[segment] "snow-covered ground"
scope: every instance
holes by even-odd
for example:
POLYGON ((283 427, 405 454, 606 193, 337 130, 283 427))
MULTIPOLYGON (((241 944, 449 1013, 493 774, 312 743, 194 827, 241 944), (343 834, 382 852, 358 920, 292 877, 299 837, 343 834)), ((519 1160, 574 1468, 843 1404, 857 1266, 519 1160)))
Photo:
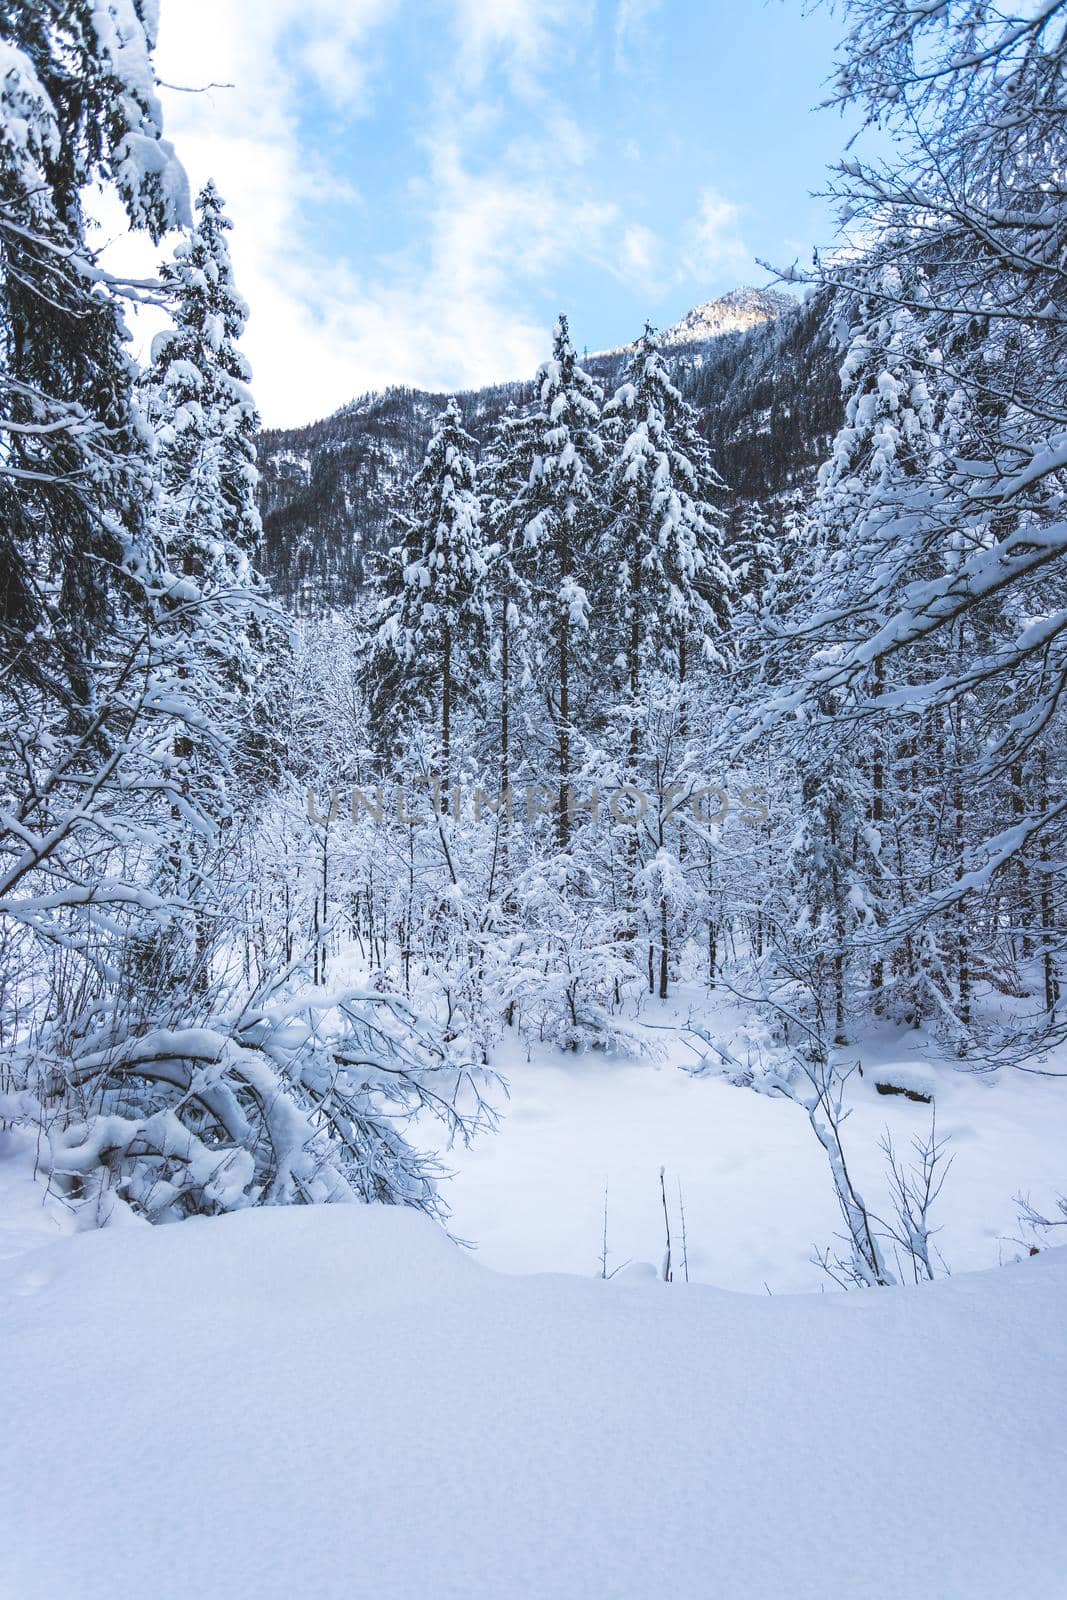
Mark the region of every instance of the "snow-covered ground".
POLYGON ((376 1207, 259 1210, 166 1228, 124 1227, 60 1240, 0 1264, 5 1415, 0 1448, 0 1593, 12 1600, 245 1600, 709 1600, 1057 1600, 1065 1594, 1067 1252, 918 1289, 812 1296, 735 1295, 701 1286, 557 1276, 511 1277, 484 1269, 419 1215, 376 1207))
POLYGON ((938 1211, 940 1247, 954 1276, 932 1285, 839 1294, 811 1261, 841 1228, 825 1156, 798 1104, 681 1069, 697 1060, 691 1035, 659 1031, 700 1007, 700 1025, 741 1060, 752 1042, 738 1014, 683 993, 672 1006, 645 1005, 635 1022, 663 1047, 658 1064, 503 1048, 496 1063, 511 1083, 498 1134, 448 1154, 453 1234, 478 1246, 469 1252, 416 1213, 359 1206, 255 1211, 154 1229, 139 1223, 68 1237, 75 1221, 34 1183, 31 1139, 0 1135, 0 1330, 6 1405, 0 1452, 1 1600, 109 1600, 126 1593, 154 1600, 490 1600, 1014 1600, 1062 1600, 1067 1593, 1067 1342, 1067 1250, 1026 1258, 1014 1195, 1049 1207, 1066 1178, 1067 1098, 1062 1081, 1009 1072, 979 1076, 926 1058, 929 1042, 904 1034, 866 1040, 847 1090, 849 1162, 874 1210, 886 1201, 880 1136, 888 1126, 900 1151, 929 1128, 930 1106, 876 1093, 878 1078, 930 1089, 954 1158, 938 1211), (664 1249, 660 1167, 666 1168, 676 1282, 655 1281, 664 1249), (608 1283, 598 1279, 607 1183, 609 1271, 631 1263, 608 1283), (682 1276, 678 1182, 684 1194, 690 1284, 682 1276))
MULTIPOLYGON (((745 1026, 727 1006, 712 1010, 696 990, 665 1009, 651 1001, 640 1015, 665 1050, 660 1064, 611 1060, 594 1053, 577 1057, 504 1046, 495 1060, 510 1086, 497 1135, 443 1156, 455 1174, 446 1187, 453 1234, 476 1245, 479 1260, 501 1271, 597 1273, 602 1249, 604 1190, 607 1184, 609 1272, 627 1261, 660 1264, 665 1250, 659 1171, 664 1166, 676 1270, 680 1265, 679 1182, 683 1190, 690 1279, 733 1290, 780 1293, 834 1288, 811 1258, 842 1229, 826 1157, 798 1104, 679 1070, 696 1062, 695 1049, 657 1027, 665 1018, 683 1022, 691 1009, 712 1034, 745 1060, 745 1026)), ((878 1144, 888 1129, 900 1156, 930 1130, 932 1106, 877 1093, 877 1079, 917 1086, 933 1093, 938 1132, 953 1160, 934 1214, 939 1250, 952 1273, 1009 1263, 1028 1248, 1014 1198, 1022 1192, 1049 1212, 1067 1184, 1067 1082, 1009 1070, 989 1075, 962 1070, 951 1060, 931 1060, 931 1040, 919 1034, 887 1031, 845 1055, 864 1064, 846 1084, 843 1136, 857 1183, 871 1209, 889 1214, 885 1159, 878 1144)))

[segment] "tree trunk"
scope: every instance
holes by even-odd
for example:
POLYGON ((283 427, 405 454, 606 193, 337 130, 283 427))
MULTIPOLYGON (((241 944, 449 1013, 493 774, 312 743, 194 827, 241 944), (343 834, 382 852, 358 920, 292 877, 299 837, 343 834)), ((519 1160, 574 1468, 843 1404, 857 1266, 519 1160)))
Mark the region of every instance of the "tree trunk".
POLYGON ((453 690, 452 673, 452 643, 450 627, 446 624, 443 631, 442 646, 442 736, 440 786, 441 808, 442 814, 447 814, 449 807, 452 703, 453 690))
MULTIPOLYGON (((569 848, 571 835, 570 780, 571 747, 570 738, 570 617, 568 604, 560 604, 557 638, 558 646, 558 777, 559 783, 557 825, 557 838, 559 849, 566 852, 569 848)), ((565 526, 558 541, 558 561, 561 589, 566 585, 572 570, 572 556, 568 530, 565 526)))
MULTIPOLYGON (((685 752, 685 744, 688 737, 688 705, 686 689, 687 669, 687 638, 683 627, 678 640, 678 677, 681 694, 679 706, 678 729, 679 744, 684 760, 685 752)), ((685 861, 687 844, 684 825, 679 819, 678 862, 685 861)))
MULTIPOLYGON (((1044 985, 1045 1006, 1050 1024, 1054 1019, 1060 996, 1060 989, 1055 956, 1056 911, 1053 894, 1051 859, 1047 833, 1043 839, 1040 856, 1041 879, 1040 902, 1043 954, 1042 958, 1044 985)), ((1043 810, 1048 808, 1049 800, 1047 752, 1042 751, 1039 758, 1040 788, 1039 804, 1043 810)))
MULTIPOLYGON (((635 784, 639 775, 640 735, 638 716, 638 700, 640 692, 641 628, 641 582, 639 553, 636 548, 632 552, 630 605, 631 609, 627 665, 630 697, 630 714, 627 781, 635 784)), ((635 819, 627 841, 626 892, 626 911, 627 925, 624 937, 633 945, 637 936, 637 882, 639 855, 639 822, 635 819)))
POLYGON ((509 867, 510 791, 510 641, 508 597, 505 593, 502 605, 501 632, 501 683, 499 773, 499 809, 497 814, 500 843, 500 866, 503 879, 507 882, 509 867))
MULTIPOLYGON (((872 766, 872 789, 870 809, 870 821, 879 839, 879 855, 875 867, 880 881, 881 876, 882 844, 882 832, 885 813, 884 795, 885 785, 885 753, 882 746, 882 735, 875 727, 872 766)), ((883 957, 877 953, 871 961, 869 980, 872 996, 872 1006, 875 1016, 884 1014, 883 993, 885 971, 883 957)), ((884 663, 879 659, 874 666, 874 691, 876 698, 884 688, 885 678, 884 663)))
POLYGON ((659 972, 659 998, 664 1001, 668 996, 668 980, 669 972, 668 949, 668 911, 666 898, 662 898, 660 904, 660 949, 659 972))
POLYGON ((847 926, 844 887, 838 862, 841 846, 840 820, 835 809, 830 812, 829 831, 832 850, 831 887, 834 923, 835 945, 832 966, 835 1028, 834 1043, 838 1046, 848 1044, 846 994, 846 944, 847 926))
POLYGON ((560 851, 567 851, 570 843, 570 680, 569 617, 563 612, 559 624, 559 666, 558 749, 559 783, 557 834, 560 851))
MULTIPOLYGON (((972 990, 970 964, 970 939, 967 921, 967 903, 965 895, 957 904, 955 910, 957 983, 959 1014, 962 1027, 969 1031, 971 1023, 972 990)), ((962 787, 957 772, 953 785, 954 839, 957 862, 957 882, 963 875, 963 855, 965 831, 965 811, 962 787)), ((960 1055, 964 1054, 965 1042, 961 1037, 958 1047, 960 1055)))

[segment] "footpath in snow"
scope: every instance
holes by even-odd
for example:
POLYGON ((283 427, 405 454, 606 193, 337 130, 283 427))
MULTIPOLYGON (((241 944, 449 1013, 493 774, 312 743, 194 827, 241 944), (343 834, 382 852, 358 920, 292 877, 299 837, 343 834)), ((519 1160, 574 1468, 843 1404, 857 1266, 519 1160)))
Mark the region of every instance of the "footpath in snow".
POLYGON ((1067 1252, 1050 1251, 1023 1263, 913 1289, 775 1297, 640 1280, 501 1275, 480 1265, 423 1217, 395 1209, 337 1207, 255 1211, 163 1228, 132 1226, 58 1239, 0 1262, 0 1340, 6 1389, 0 1484, 6 1533, 0 1551, 3 1600, 246 1600, 863 1600, 1062 1600, 1067 1593, 1067 1340, 1067 1252))

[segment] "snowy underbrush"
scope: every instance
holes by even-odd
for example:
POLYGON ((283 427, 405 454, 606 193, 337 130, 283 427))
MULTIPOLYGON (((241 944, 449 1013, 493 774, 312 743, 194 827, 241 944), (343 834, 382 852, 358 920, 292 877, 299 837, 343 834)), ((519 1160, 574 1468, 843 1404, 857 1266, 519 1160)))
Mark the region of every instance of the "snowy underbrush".
POLYGON ((1067 1255, 1054 1251, 1015 1267, 882 1295, 752 1296, 623 1278, 505 1277, 479 1267, 427 1219, 397 1207, 266 1208, 166 1229, 104 1230, 39 1247, 0 1266, 7 1413, 0 1445, 0 1493, 9 1530, 0 1555, 0 1592, 26 1600, 103 1600, 150 1591, 155 1600, 320 1597, 324 1600, 498 1600, 502 1594, 529 1600, 781 1600, 1056 1600, 1067 1550, 1062 1395, 1067 1385, 1067 1255))
POLYGON ((401 997, 350 985, 335 991, 274 989, 253 995, 188 1025, 139 1026, 128 1017, 95 1015, 85 1029, 31 1040, 14 1055, 7 1088, 0 1096, 0 1124, 33 1135, 37 1176, 83 1227, 100 1226, 130 1215, 159 1223, 251 1206, 374 1201, 402 1204, 440 1215, 439 1163, 409 1143, 404 1130, 419 1112, 443 1122, 448 1146, 493 1124, 484 1090, 494 1079, 401 997))

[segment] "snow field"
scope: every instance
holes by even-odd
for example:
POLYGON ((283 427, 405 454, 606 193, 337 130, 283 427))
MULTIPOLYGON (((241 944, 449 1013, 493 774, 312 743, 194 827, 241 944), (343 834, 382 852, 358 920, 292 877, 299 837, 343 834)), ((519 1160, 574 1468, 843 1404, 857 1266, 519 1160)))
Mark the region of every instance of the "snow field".
POLYGON ((0 1554, 0 1593, 12 1600, 112 1600, 120 1594, 194 1600, 372 1600, 709 1600, 1061 1600, 1067 1548, 1064 1520, 1067 1255, 1053 1252, 1017 1266, 912 1290, 817 1296, 739 1296, 698 1286, 499 1275, 478 1266, 424 1217, 397 1209, 338 1206, 255 1210, 173 1227, 111 1229, 60 1241, 0 1265, 0 1326, 7 1383, 0 1480, 8 1534, 0 1554))
MULTIPOLYGON (((690 1277, 735 1292, 804 1293, 834 1288, 810 1257, 842 1230, 829 1167, 800 1106, 710 1077, 694 1078, 678 1068, 695 1062, 694 1051, 669 1034, 661 1065, 540 1051, 529 1062, 522 1048, 504 1046, 493 1060, 510 1085, 498 1134, 442 1155, 455 1174, 445 1187, 454 1235, 477 1244, 478 1260, 502 1271, 597 1273, 602 1246, 605 1181, 608 1188, 609 1272, 628 1261, 661 1264, 665 1247, 658 1169, 664 1165, 676 1273, 680 1272, 681 1244, 678 1184, 683 1186, 690 1277)), ((888 1129, 900 1156, 929 1131, 932 1107, 876 1091, 876 1078, 934 1090, 938 1131, 954 1161, 934 1213, 939 1248, 951 1272, 986 1269, 1011 1261, 1026 1250, 1014 1197, 1021 1192, 1048 1209, 1067 1183, 1067 1096, 1061 1081, 1010 1071, 988 1077, 924 1060, 922 1035, 887 1033, 848 1053, 864 1063, 847 1083, 843 1134, 850 1167, 870 1208, 889 1212, 884 1158, 878 1144, 888 1129)), ((736 1021, 725 1008, 702 1019, 737 1054, 736 1021)), ((661 1013, 651 1004, 642 1017, 655 1023, 661 1013)))

